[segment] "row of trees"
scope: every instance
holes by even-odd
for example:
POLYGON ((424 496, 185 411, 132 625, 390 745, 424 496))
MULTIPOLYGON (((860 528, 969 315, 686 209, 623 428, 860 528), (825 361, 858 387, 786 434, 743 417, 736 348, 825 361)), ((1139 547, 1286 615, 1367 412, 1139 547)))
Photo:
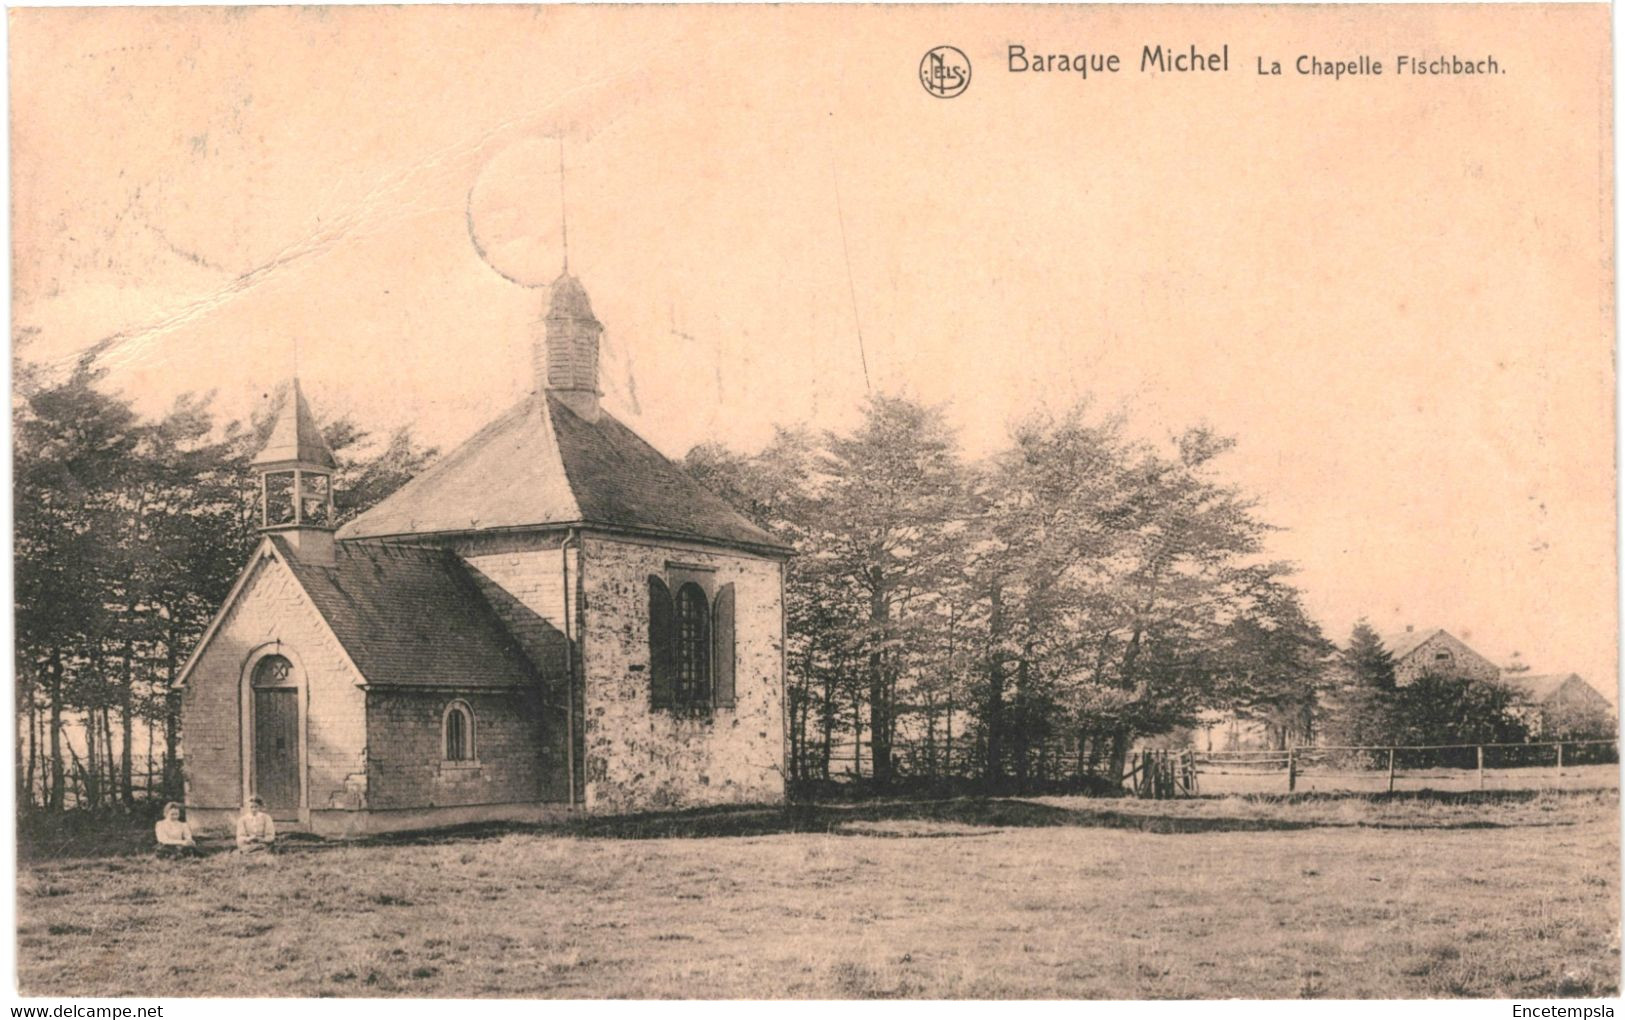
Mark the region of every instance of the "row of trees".
MULTIPOLYGON (((690 451, 685 467, 798 551, 787 568, 789 779, 807 784, 856 768, 884 785, 907 774, 962 775, 1020 789, 1054 772, 1057 749, 1065 749, 1072 773, 1116 778, 1133 742, 1191 725, 1205 709, 1225 710, 1263 725, 1279 747, 1322 734, 1348 744, 1519 739, 1505 692, 1438 678, 1397 690, 1381 642, 1362 624, 1341 654, 1307 615, 1285 565, 1264 555, 1270 528, 1249 496, 1224 480, 1217 466, 1233 442, 1197 427, 1156 445, 1128 438, 1121 418, 1091 416, 1086 408, 1022 421, 993 456, 967 461, 940 410, 904 398, 875 396, 850 433, 781 429, 765 450, 747 457, 710 443, 690 451)), ((133 801, 137 732, 147 734, 146 758, 160 757, 165 786, 176 789, 179 735, 179 671, 256 540, 251 460, 271 422, 218 422, 207 398, 184 397, 156 421, 142 421, 125 399, 103 392, 89 368, 52 383, 21 363, 14 370, 19 802, 62 809, 70 784, 91 804, 133 801)), ((324 428, 340 465, 334 484, 341 521, 373 505, 431 459, 406 427, 376 438, 344 418, 324 428)))
POLYGON ((762 453, 745 457, 715 445, 698 446, 686 460, 689 470, 798 550, 788 570, 790 779, 806 783, 846 770, 845 753, 870 749, 865 770, 882 785, 910 771, 967 773, 1000 786, 1028 786, 1063 747, 1074 771, 1116 777, 1134 739, 1190 724, 1207 708, 1228 709, 1287 735, 1307 727, 1333 647, 1305 612, 1286 565, 1264 555, 1269 527, 1248 495, 1223 480, 1216 466, 1232 442, 1203 428, 1191 428, 1159 446, 1129 439, 1120 418, 1091 416, 1085 407, 1058 417, 1034 416, 1014 428, 1004 449, 978 462, 966 461, 939 410, 899 397, 870 398, 861 425, 849 434, 783 429, 762 453))
MULTIPOLYGON (((186 657, 219 606, 255 541, 256 509, 248 462, 266 437, 270 420, 220 423, 207 397, 185 396, 156 421, 142 420, 126 399, 103 392, 97 371, 81 366, 66 379, 48 380, 31 364, 13 363, 16 636, 19 804, 63 809, 71 789, 88 806, 133 802, 137 788, 137 755, 161 762, 159 783, 171 796, 178 791, 180 692, 175 682, 186 657)), ((417 446, 408 428, 375 438, 346 418, 330 423, 324 432, 339 461, 340 513, 351 517, 403 483, 435 453, 417 446)))

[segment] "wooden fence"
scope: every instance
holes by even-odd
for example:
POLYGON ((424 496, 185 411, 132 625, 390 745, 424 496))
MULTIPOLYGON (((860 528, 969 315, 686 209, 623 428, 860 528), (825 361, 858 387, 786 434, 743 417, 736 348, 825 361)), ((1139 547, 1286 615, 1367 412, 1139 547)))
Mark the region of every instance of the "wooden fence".
MULTIPOLYGON (((121 802, 122 788, 107 775, 99 772, 93 780, 82 761, 72 758, 64 770, 64 808, 68 810, 93 807, 111 807, 121 802)), ((160 764, 150 768, 138 767, 131 772, 132 797, 139 803, 179 797, 179 792, 166 790, 164 772, 160 764)), ((49 803, 49 773, 36 771, 31 795, 23 799, 36 807, 49 803)))
MULTIPOLYGON (((1101 748, 1052 746, 1030 748, 1025 771, 1018 777, 1007 763, 1005 789, 1024 784, 1029 792, 1120 787, 1139 797, 1169 797, 1211 794, 1330 791, 1355 792, 1393 792, 1398 789, 1472 790, 1618 786, 1618 743, 1615 739, 1534 743, 1366 746, 1306 746, 1275 750, 1208 751, 1138 748, 1130 754, 1120 777, 1106 775, 1111 763, 1101 748)), ((894 769, 901 780, 957 780, 973 782, 986 778, 982 749, 967 739, 950 745, 900 741, 893 744, 894 769)), ((847 742, 831 748, 830 779, 837 783, 867 779, 873 774, 869 744, 847 742)))
POLYGON ((1537 743, 1368 746, 1305 746, 1279 750, 1195 752, 1195 767, 1206 793, 1296 792, 1313 790, 1392 793, 1400 786, 1441 790, 1525 789, 1590 786, 1618 787, 1618 741, 1612 739, 1537 743))

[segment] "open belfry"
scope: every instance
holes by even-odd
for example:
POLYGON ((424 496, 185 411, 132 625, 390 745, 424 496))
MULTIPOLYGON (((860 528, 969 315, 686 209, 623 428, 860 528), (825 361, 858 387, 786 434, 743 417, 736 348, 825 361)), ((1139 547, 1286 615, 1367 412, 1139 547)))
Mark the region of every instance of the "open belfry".
POLYGON ((540 820, 573 811, 622 812, 720 803, 774 801, 783 797, 784 546, 710 493, 602 407, 598 379, 600 325, 582 283, 566 271, 551 284, 532 339, 535 391, 371 509, 335 529, 334 461, 296 378, 281 390, 269 441, 252 466, 259 475, 261 542, 184 668, 183 742, 188 815, 203 829, 227 829, 247 798, 258 794, 279 823, 335 836, 503 819, 540 820))

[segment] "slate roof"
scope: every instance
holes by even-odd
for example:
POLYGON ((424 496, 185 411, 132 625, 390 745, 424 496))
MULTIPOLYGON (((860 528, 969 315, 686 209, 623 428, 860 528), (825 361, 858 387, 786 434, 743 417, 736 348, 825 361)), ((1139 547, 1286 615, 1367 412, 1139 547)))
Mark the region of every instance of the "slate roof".
POLYGON ((515 406, 380 503, 339 529, 340 540, 506 529, 584 525, 772 551, 787 551, 787 547, 740 515, 606 411, 590 422, 556 397, 543 392, 515 406))
POLYGON ((377 685, 499 687, 534 684, 537 675, 458 558, 449 551, 367 543, 338 543, 334 566, 320 566, 303 559, 280 537, 271 535, 273 543, 368 683, 377 685))
POLYGON ((300 462, 330 469, 335 468, 336 462, 301 391, 297 377, 278 389, 273 428, 264 446, 251 462, 256 466, 295 462, 300 462))

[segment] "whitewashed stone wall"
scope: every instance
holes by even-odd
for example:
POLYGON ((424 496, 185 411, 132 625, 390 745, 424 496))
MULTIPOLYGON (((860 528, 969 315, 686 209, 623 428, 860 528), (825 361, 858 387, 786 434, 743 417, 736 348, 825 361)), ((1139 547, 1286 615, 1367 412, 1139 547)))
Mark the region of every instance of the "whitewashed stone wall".
POLYGON ((305 763, 309 809, 365 807, 367 780, 365 700, 357 676, 338 642, 285 564, 266 554, 252 564, 248 580, 193 669, 183 696, 182 736, 188 807, 235 810, 241 806, 243 766, 241 687, 244 670, 250 658, 267 645, 281 642, 276 650, 290 659, 302 676, 301 723, 305 732, 305 763))
POLYGON ((581 565, 586 609, 584 709, 585 807, 595 812, 623 812, 719 803, 775 801, 783 798, 783 707, 781 569, 779 561, 691 546, 655 545, 590 536, 585 539, 581 565), (716 709, 711 717, 695 718, 650 708, 647 580, 651 574, 671 579, 673 563, 709 568, 710 591, 729 583, 735 584, 736 707, 716 709))

